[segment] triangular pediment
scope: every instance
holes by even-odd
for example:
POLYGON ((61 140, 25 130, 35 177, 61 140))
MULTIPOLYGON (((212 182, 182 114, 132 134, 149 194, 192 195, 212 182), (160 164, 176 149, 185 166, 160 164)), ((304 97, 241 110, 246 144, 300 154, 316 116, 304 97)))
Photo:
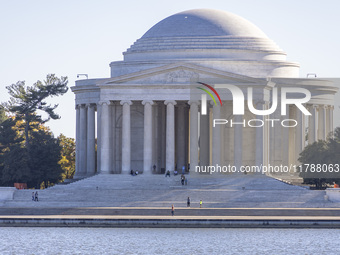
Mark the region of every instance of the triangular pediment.
POLYGON ((105 80, 104 85, 125 84, 189 84, 193 81, 197 80, 212 79, 219 79, 228 80, 232 82, 245 83, 259 83, 259 79, 254 78, 233 73, 214 69, 201 66, 193 64, 185 63, 178 63, 174 64, 171 64, 127 74, 105 80))

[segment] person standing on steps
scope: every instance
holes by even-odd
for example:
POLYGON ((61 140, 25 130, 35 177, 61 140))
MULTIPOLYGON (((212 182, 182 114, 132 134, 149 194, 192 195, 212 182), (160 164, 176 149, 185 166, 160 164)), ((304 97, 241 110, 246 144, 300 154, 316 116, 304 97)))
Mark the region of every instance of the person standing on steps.
POLYGON ((187 207, 190 207, 190 197, 188 197, 187 200, 187 207))
POLYGON ((185 177, 182 173, 181 178, 181 184, 184 185, 185 179, 185 177))
POLYGON ((173 217, 174 215, 174 210, 175 212, 174 205, 172 205, 171 214, 173 217))
POLYGON ((200 200, 200 208, 202 208, 202 204, 203 204, 202 200, 200 200))

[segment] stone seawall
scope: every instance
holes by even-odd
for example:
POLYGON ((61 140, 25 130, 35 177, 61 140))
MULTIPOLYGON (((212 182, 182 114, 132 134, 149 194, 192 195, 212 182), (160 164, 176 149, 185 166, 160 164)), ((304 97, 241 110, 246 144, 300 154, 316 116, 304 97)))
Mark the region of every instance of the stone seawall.
POLYGON ((0 218, 0 226, 3 227, 87 227, 130 228, 340 228, 340 221, 339 217, 281 217, 250 217, 236 218, 229 217, 204 219, 200 218, 168 217, 164 218, 154 217, 138 217, 140 218, 124 217, 107 218, 99 217, 74 217, 56 216, 52 217, 40 216, 13 216, 3 217, 0 218))

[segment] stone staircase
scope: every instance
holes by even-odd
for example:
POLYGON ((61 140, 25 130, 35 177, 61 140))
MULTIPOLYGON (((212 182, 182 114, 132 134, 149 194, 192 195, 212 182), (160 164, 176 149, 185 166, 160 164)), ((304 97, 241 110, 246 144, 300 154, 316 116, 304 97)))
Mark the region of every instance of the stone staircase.
POLYGON ((324 200, 325 191, 313 191, 297 186, 290 185, 264 175, 205 175, 193 176, 187 175, 189 185, 181 185, 179 176, 164 177, 164 175, 140 175, 136 176, 126 175, 104 175, 100 174, 65 185, 57 185, 44 190, 38 190, 39 196, 39 203, 31 200, 32 190, 16 190, 13 201, 6 201, 3 207, 63 207, 67 208, 80 207, 169 207, 172 203, 177 207, 185 207, 188 195, 191 199, 192 205, 198 207, 199 202, 202 198, 205 207, 214 208, 231 207, 333 207, 337 205, 324 200))

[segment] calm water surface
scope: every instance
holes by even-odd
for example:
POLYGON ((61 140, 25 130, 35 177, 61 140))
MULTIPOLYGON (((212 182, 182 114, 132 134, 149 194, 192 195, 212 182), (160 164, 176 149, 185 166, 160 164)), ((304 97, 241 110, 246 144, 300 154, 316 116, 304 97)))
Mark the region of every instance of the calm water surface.
POLYGON ((105 228, 6 228, 0 228, 0 254, 125 254, 217 254, 340 254, 340 230, 310 229, 127 229, 105 228))

